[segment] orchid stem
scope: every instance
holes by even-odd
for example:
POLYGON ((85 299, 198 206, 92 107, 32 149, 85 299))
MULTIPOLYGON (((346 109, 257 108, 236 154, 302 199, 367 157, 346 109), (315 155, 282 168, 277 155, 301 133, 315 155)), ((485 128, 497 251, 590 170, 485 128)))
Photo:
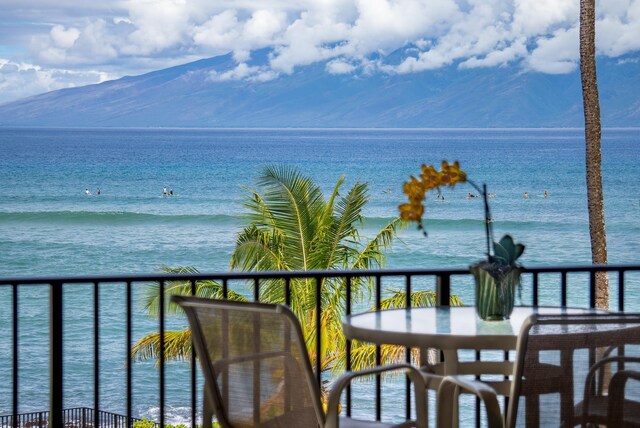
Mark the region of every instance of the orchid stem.
POLYGON ((484 201, 485 211, 485 226, 486 230, 487 252, 487 258, 489 262, 491 252, 490 248, 493 238, 491 222, 491 217, 489 205, 488 201, 487 188, 486 184, 483 184, 483 188, 482 192, 484 201))
POLYGON ((471 179, 466 181, 480 193, 482 194, 484 202, 485 216, 486 246, 487 244, 487 261, 490 262, 491 248, 491 242, 493 242, 493 235, 491 223, 491 215, 488 200, 487 186, 483 183, 482 191, 471 179))

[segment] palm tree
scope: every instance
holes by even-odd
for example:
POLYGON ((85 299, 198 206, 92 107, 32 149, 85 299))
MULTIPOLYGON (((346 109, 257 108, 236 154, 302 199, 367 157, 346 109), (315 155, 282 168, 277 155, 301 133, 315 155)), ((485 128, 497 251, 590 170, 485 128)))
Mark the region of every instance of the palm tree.
MULTIPOLYGON (((318 185, 295 169, 282 166, 271 166, 265 168, 258 181, 260 191, 246 188, 249 194, 245 202, 248 224, 238 235, 230 264, 231 268, 244 271, 295 271, 380 268, 385 262, 384 251, 389 248, 403 223, 397 218, 392 220, 368 240, 364 240, 358 226, 363 224, 362 210, 367 201, 367 183, 355 183, 343 196, 339 192, 345 178, 340 178, 327 200, 318 185)), ((322 369, 326 370, 344 355, 345 343, 340 320, 345 312, 346 282, 344 278, 324 278, 317 283, 312 279, 293 279, 290 283, 291 308, 301 321, 305 339, 311 358, 315 360, 316 334, 316 287, 320 287, 321 321, 322 369)), ((187 359, 190 352, 190 330, 165 332, 165 359, 187 359)), ((132 353, 135 359, 157 358, 159 354, 159 332, 144 336, 134 347, 132 353)), ((265 280, 259 285, 260 301, 278 303, 285 302, 285 288, 282 280, 265 280)), ((370 294, 374 286, 372 279, 354 278, 351 282, 353 300, 361 299, 370 294)), ((196 296, 222 297, 222 286, 214 281, 197 281, 196 296)), ((192 284, 178 281, 167 284, 165 292, 169 294, 190 294, 192 284)), ((146 298, 146 308, 152 315, 158 312, 158 286, 150 288, 146 298)), ((197 272, 193 267, 164 269, 171 272, 197 272)), ((237 300, 244 300, 243 295, 237 293, 228 297, 237 300)), ((176 311, 175 307, 169 305, 169 311, 176 311)), ((370 363, 373 353, 368 351, 370 363)))
MULTIPOLYGON (((595 0, 580 0, 580 63, 585 122, 586 162, 586 171, 589 223, 593 264, 607 264, 607 256, 601 162, 601 121, 596 69, 595 50, 595 0)), ((609 294, 608 275, 604 272, 597 272, 596 277, 596 306, 604 309, 608 308, 609 294)))
MULTIPOLYGON (((358 227, 363 221, 362 210, 367 201, 367 184, 357 182, 342 196, 339 192, 345 177, 339 179, 329 198, 325 199, 321 189, 308 178, 295 169, 281 166, 266 167, 258 182, 260 191, 247 189, 250 194, 245 204, 249 214, 249 224, 238 236, 235 250, 231 258, 231 268, 246 271, 295 271, 378 268, 384 264, 384 250, 390 247, 400 225, 400 219, 392 220, 367 241, 363 240, 358 227)), ((316 354, 316 287, 320 287, 322 314, 321 318, 322 369, 326 369, 344 350, 344 338, 342 334, 341 319, 345 312, 346 281, 342 278, 324 278, 317 284, 311 279, 295 279, 291 281, 291 308, 301 321, 304 335, 312 361, 316 354)), ((261 300, 268 302, 283 302, 285 298, 283 284, 268 283, 260 289, 261 300)), ((350 284, 354 299, 362 299, 373 290, 374 283, 368 279, 354 278, 350 284)))

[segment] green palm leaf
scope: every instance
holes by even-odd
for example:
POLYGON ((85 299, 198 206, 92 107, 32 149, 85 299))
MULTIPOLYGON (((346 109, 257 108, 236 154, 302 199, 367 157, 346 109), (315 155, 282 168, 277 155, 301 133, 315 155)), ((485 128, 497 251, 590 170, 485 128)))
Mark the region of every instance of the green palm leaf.
MULTIPOLYGON (((166 361, 173 360, 186 360, 190 359, 191 351, 191 331, 188 329, 177 331, 166 331, 164 335, 165 348, 164 351, 164 357, 166 361)), ((134 361, 143 361, 151 359, 158 359, 160 355, 160 335, 157 331, 146 335, 137 342, 132 349, 131 355, 134 361)))
MULTIPOLYGON (((165 304, 165 309, 169 314, 173 314, 181 312, 180 307, 170 301, 170 296, 175 295, 191 295, 193 286, 191 281, 168 281, 164 284, 165 304)), ((143 308, 152 316, 157 317, 159 313, 159 309, 160 283, 148 284, 144 291, 143 308)), ((200 297, 211 298, 223 298, 223 288, 220 283, 210 280, 197 280, 195 283, 196 295, 200 297)), ((169 273, 173 273, 192 274, 199 273, 197 269, 193 267, 187 266, 172 267, 162 266, 161 271, 169 273)), ((234 300, 245 300, 242 296, 229 290, 228 293, 228 298, 234 300)))
MULTIPOLYGON (((384 251, 390 247, 398 231, 404 224, 395 218, 368 241, 364 241, 359 230, 363 222, 362 211, 368 200, 366 183, 356 183, 341 196, 340 190, 345 178, 339 178, 327 200, 319 186, 297 169, 285 166, 270 166, 265 168, 257 181, 257 189, 244 188, 248 193, 244 202, 246 226, 239 232, 230 262, 231 270, 262 271, 363 269, 382 267, 385 260, 384 251)), ((296 278, 289 281, 291 309, 301 321, 304 337, 313 362, 316 356, 317 334, 321 335, 322 370, 329 369, 344 357, 345 341, 342 331, 341 320, 345 312, 345 298, 347 282, 344 278, 305 279, 296 278), (316 309, 322 307, 320 332, 316 328, 316 309), (320 287, 320 302, 316 301, 316 287, 320 287)), ((262 280, 259 285, 260 301, 284 304, 286 287, 284 280, 262 280)), ((156 358, 158 336, 148 335, 135 346, 134 353, 137 359, 156 358)), ((360 300, 369 294, 375 284, 372 278, 363 277, 351 279, 351 290, 354 300, 360 300)), ((196 281, 197 296, 221 298, 222 287, 215 281, 196 281)), ((158 311, 158 284, 150 288, 146 301, 146 310, 155 315, 158 311)), ((191 283, 166 283, 165 294, 191 294, 191 283)), ((166 352, 167 358, 182 358, 188 352, 166 352)), ((245 298, 229 291, 229 298, 240 300, 245 298)), ((174 268, 195 274, 195 268, 174 268)), ((247 282, 248 289, 255 285, 251 282, 247 282)))

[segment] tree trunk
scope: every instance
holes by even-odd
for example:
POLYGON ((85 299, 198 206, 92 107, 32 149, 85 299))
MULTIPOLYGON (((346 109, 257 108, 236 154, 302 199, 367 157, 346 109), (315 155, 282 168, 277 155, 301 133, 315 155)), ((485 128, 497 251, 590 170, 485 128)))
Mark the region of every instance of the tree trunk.
MULTIPOLYGON (((592 264, 607 264, 607 256, 601 162, 601 122, 596 70, 595 51, 595 0, 580 0, 580 63, 585 122, 586 162, 586 174, 589 220, 591 242, 592 264)), ((608 277, 605 272, 597 272, 596 277, 596 307, 606 309, 609 303, 609 292, 608 277)))

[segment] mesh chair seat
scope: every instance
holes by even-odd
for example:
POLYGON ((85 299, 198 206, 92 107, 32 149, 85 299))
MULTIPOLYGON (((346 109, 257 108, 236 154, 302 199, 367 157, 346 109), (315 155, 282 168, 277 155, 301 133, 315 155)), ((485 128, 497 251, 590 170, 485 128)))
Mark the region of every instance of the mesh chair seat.
POLYGON ((334 383, 339 386, 329 395, 327 416, 323 411, 320 396, 320 389, 312 369, 299 322, 293 313, 285 306, 256 303, 233 302, 182 296, 173 296, 173 301, 179 304, 187 315, 192 332, 194 346, 205 380, 203 415, 204 424, 208 425, 214 414, 223 428, 231 427, 235 428, 346 427, 360 428, 371 427, 426 427, 426 400, 423 392, 424 386, 418 370, 408 365, 381 367, 360 372, 350 372, 337 379, 334 383), (414 383, 421 385, 415 389, 417 419, 396 425, 356 420, 337 417, 341 391, 352 378, 362 375, 369 375, 397 369, 404 370, 414 383))

